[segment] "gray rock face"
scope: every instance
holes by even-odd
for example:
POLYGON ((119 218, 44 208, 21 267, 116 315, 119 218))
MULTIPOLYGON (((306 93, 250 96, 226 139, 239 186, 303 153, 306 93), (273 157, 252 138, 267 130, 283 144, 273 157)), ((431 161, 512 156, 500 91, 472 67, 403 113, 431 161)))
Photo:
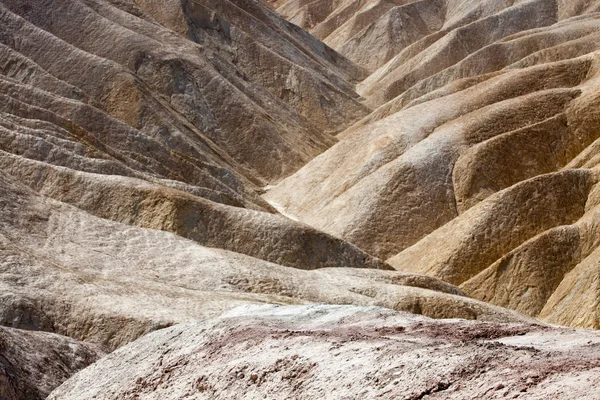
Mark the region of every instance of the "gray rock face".
POLYGON ((218 318, 195 324, 181 325, 154 333, 118 350, 72 378, 51 394, 50 400, 68 400, 141 398, 164 400, 186 398, 204 399, 261 398, 286 399, 398 398, 405 399, 431 398, 436 399, 597 399, 600 394, 600 335, 596 332, 549 328, 525 324, 503 324, 457 321, 438 321, 383 309, 340 306, 264 307, 238 308, 218 318))
POLYGON ((60 385, 73 374, 96 361, 104 354, 103 350, 96 346, 81 343, 69 338, 53 334, 41 332, 31 332, 8 328, 0 327, 0 398, 4 400, 32 400, 45 399, 53 389, 60 385))

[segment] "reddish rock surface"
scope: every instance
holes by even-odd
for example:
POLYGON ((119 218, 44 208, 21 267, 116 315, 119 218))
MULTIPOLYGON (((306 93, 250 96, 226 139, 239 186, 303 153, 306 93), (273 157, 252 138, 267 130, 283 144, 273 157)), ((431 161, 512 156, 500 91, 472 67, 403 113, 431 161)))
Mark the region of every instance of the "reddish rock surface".
POLYGON ((600 395, 600 334, 592 331, 580 331, 523 324, 502 324, 459 321, 439 321, 377 308, 361 308, 345 306, 268 307, 242 308, 205 322, 178 326, 151 334, 117 351, 69 380, 50 396, 51 400, 121 399, 125 398, 168 399, 192 398, 199 399, 314 399, 426 399, 597 399, 600 395))

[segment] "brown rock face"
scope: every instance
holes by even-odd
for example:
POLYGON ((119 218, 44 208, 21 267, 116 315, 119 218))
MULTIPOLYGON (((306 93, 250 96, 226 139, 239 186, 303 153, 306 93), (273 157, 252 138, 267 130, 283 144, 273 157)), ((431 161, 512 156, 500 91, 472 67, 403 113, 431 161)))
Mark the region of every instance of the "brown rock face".
MULTIPOLYGON (((79 169, 122 174, 145 173, 198 186, 216 201, 221 196, 264 205, 252 192, 251 182, 273 182, 287 175, 336 142, 327 132, 337 132, 367 112, 350 83, 363 75, 360 69, 313 38, 277 17, 271 9, 254 1, 209 1, 199 2, 168 0, 158 2, 46 1, 33 8, 26 1, 2 1, 3 109, 16 118, 12 131, 44 128, 45 135, 37 134, 34 142, 55 154, 56 161, 80 156, 79 169), (34 127, 22 121, 40 113, 44 109, 43 118, 34 127), (21 37, 31 38, 23 42, 17 41, 21 37)), ((23 153, 24 138, 7 150, 23 153)), ((48 161, 39 154, 40 161, 48 161)))
POLYGON ((473 323, 462 321, 437 321, 377 308, 312 306, 273 308, 237 309, 219 318, 200 323, 179 326, 154 333, 115 352, 63 384, 48 398, 53 400, 118 399, 133 397, 152 399, 178 399, 186 396, 200 399, 261 398, 312 398, 335 399, 342 398, 465 399, 596 399, 600 394, 600 335, 596 332, 545 328, 524 324, 473 323))
POLYGON ((76 206, 95 215, 133 225, 174 232, 208 246, 223 248, 289 266, 310 269, 343 265, 383 268, 383 264, 351 245, 300 224, 269 214, 276 211, 259 196, 262 186, 285 177, 337 141, 332 135, 367 113, 351 83, 362 77, 362 70, 314 38, 283 20, 262 2, 250 1, 91 1, 46 1, 33 8, 25 1, 0 2, 2 61, 0 65, 0 169, 42 194, 76 206))
POLYGON ((73 374, 93 363, 104 355, 103 351, 95 346, 84 344, 68 338, 48 333, 23 331, 16 329, 0 327, 0 398, 4 400, 32 400, 45 399, 51 391, 61 384, 73 374))

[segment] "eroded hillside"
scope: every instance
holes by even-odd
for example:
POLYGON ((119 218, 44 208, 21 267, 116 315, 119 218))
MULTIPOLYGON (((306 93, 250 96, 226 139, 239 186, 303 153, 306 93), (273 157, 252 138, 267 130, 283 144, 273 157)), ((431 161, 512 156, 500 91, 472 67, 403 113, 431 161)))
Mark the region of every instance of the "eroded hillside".
POLYGON ((1 213, 3 284, 2 322, 17 327, 51 331, 115 348, 157 328, 217 314, 244 303, 299 304, 317 302, 385 306, 432 316, 509 321, 525 317, 466 298, 461 290, 440 280, 400 272, 348 242, 282 216, 260 196, 266 184, 275 184, 339 141, 334 135, 370 112, 353 88, 367 72, 276 14, 260 1, 120 2, 82 1, 48 1, 36 8, 23 1, 4 1, 1 6, 3 67, 2 147, 0 157, 3 207, 1 213))
MULTIPOLYGON (((67 378, 108 351, 128 346, 69 381, 50 398, 161 396, 171 387, 173 396, 225 398, 297 392, 298 397, 333 393, 330 364, 341 354, 357 351, 366 359, 355 379, 365 379, 381 360, 368 359, 381 343, 415 352, 410 343, 428 343, 424 362, 435 366, 414 387, 396 386, 420 367, 400 369, 404 377, 380 376, 363 395, 446 395, 451 388, 458 398, 525 393, 529 396, 567 396, 575 381, 582 398, 594 399, 598 365, 592 359, 598 343, 581 341, 594 333, 544 327, 544 321, 579 328, 600 328, 599 248, 600 72, 600 2, 544 0, 159 0, 0 0, 0 324, 11 328, 0 332, 0 340, 14 350, 0 367, 0 394, 15 399, 42 398, 67 378), (194 374, 205 363, 184 355, 197 346, 215 346, 215 362, 241 368, 238 348, 218 333, 273 335, 285 331, 252 367, 290 382, 283 386, 262 375, 236 381, 194 374), (339 344, 287 372, 270 361, 284 349, 303 352, 307 343, 327 337, 343 339, 339 344), (488 379, 506 381, 503 388, 482 386, 481 368, 461 369, 471 356, 499 360, 488 379), (25 347, 37 356, 16 369, 12 363, 25 347), (165 349, 177 351, 172 369, 160 369, 165 349), (441 341, 423 334, 428 329, 458 333, 441 341), (561 337, 577 343, 577 354, 564 354, 561 337), (503 376, 502 368, 522 361, 523 371, 503 376), (441 365, 437 351, 455 360, 451 372, 441 365), (520 382, 524 370, 537 371, 537 378, 520 382), (174 376, 181 360, 195 367, 174 376), (128 376, 133 362, 145 374, 128 376), (183 324, 142 339, 147 333, 178 324, 183 324), (319 315, 333 325, 325 333, 319 315), (550 360, 538 363, 539 350, 550 360)), ((387 362, 400 365, 415 359, 392 352, 387 362)), ((357 394, 348 374, 348 395, 357 394)))
POLYGON ((558 324, 600 328, 597 310, 599 296, 598 243, 598 140, 600 136, 599 55, 600 3, 587 1, 372 1, 306 2, 290 0, 281 9, 284 15, 308 28, 354 62, 361 63, 353 54, 382 62, 372 66, 361 64, 373 73, 358 85, 358 91, 376 111, 338 135, 340 142, 269 192, 267 198, 283 207, 287 214, 350 242, 369 253, 387 260, 395 269, 430 274, 462 287, 470 296, 558 324), (386 39, 386 33, 399 40, 394 28, 411 37, 401 45, 386 39), (411 28, 419 18, 430 23, 427 29, 411 28), (417 15, 406 24, 398 15, 417 15), (376 39, 382 41, 381 47, 366 44, 376 39), (379 57, 385 47, 386 57, 379 57))

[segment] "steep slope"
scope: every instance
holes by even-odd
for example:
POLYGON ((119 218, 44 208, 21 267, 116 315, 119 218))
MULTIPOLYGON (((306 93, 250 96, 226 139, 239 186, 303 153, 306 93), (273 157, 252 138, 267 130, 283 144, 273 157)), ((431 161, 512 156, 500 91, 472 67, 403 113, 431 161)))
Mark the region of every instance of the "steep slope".
POLYGON ((16 329, 0 327, 0 397, 4 400, 41 400, 47 398, 51 391, 61 384, 72 375, 96 361, 104 354, 103 350, 95 346, 78 342, 72 339, 53 334, 40 332, 29 332, 16 329))
MULTIPOLYGON (((309 31, 342 54, 373 72, 381 67, 364 85, 368 87, 376 85, 377 81, 387 79, 388 83, 379 82, 377 87, 364 89, 374 96, 377 91, 401 80, 401 74, 410 75, 402 77, 403 83, 418 73, 429 76, 433 68, 441 70, 504 37, 525 30, 553 24, 560 20, 600 10, 597 2, 585 0, 566 1, 498 0, 473 1, 466 0, 290 0, 277 9, 284 17, 309 31)), ((417 81, 407 82, 412 86, 417 81)))
POLYGON ((332 135, 367 113, 352 85, 364 76, 362 70, 305 32, 288 23, 260 1, 164 1, 46 0, 33 8, 28 1, 10 0, 0 2, 0 168, 18 181, 43 194, 77 206, 97 216, 139 226, 174 232, 209 246, 227 249, 290 266, 309 269, 336 265, 382 267, 382 263, 354 247, 295 222, 271 214, 276 211, 259 196, 263 186, 287 176, 337 141, 332 135))
POLYGON ((371 104, 379 105, 395 99, 394 106, 402 105, 456 80, 498 71, 515 63, 520 67, 572 58, 591 52, 596 48, 593 44, 577 42, 580 38, 596 33, 593 14, 580 20, 577 14, 571 13, 570 5, 564 4, 556 0, 527 0, 514 2, 488 1, 481 4, 467 1, 459 8, 460 12, 447 17, 447 26, 435 34, 427 36, 405 49, 360 84, 359 92, 369 98, 371 104), (543 58, 535 61, 527 56, 537 57, 544 54, 543 58))
POLYGON ((119 399, 138 396, 147 399, 179 399, 183 397, 202 399, 260 398, 319 399, 357 398, 366 399, 392 398, 413 399, 597 399, 600 394, 600 334, 595 332, 545 328, 524 324, 499 324, 459 321, 437 321, 377 308, 310 306, 306 307, 266 307, 237 309, 218 318, 199 323, 178 326, 152 334, 115 352, 72 378, 50 395, 51 400, 119 399))
POLYGON ((399 270, 430 274, 460 286, 471 296, 560 324, 598 328, 598 270, 593 267, 598 240, 596 210, 598 185, 597 161, 600 132, 599 61, 600 3, 547 1, 501 2, 445 2, 447 28, 410 45, 358 86, 377 108, 373 113, 339 135, 340 142, 265 194, 268 200, 291 216, 352 243, 371 254, 386 259, 399 270))
MULTIPOLYGON (((264 206, 252 193, 253 186, 247 180, 257 183, 276 180, 290 173, 336 141, 324 132, 335 132, 366 112, 348 81, 361 74, 357 68, 305 33, 284 22, 265 6, 249 1, 192 2, 166 1, 156 8, 156 3, 91 1, 47 1, 33 8, 26 1, 2 1, 2 76, 3 110, 21 130, 43 128, 46 134, 37 136, 38 144, 70 158, 88 153, 91 160, 79 161, 80 168, 99 169, 112 173, 143 172, 164 178, 172 178, 199 187, 215 200, 230 197, 264 206), (40 108, 46 109, 45 117, 35 123, 30 121, 40 108), (89 142, 96 140, 95 153, 90 154, 89 142), (118 140, 125 136, 138 138, 136 142, 118 140), (159 15, 164 21, 154 19, 157 10, 167 11, 159 15)), ((25 152, 14 144, 11 152, 25 152)), ((24 131, 25 139, 32 135, 24 131)))

